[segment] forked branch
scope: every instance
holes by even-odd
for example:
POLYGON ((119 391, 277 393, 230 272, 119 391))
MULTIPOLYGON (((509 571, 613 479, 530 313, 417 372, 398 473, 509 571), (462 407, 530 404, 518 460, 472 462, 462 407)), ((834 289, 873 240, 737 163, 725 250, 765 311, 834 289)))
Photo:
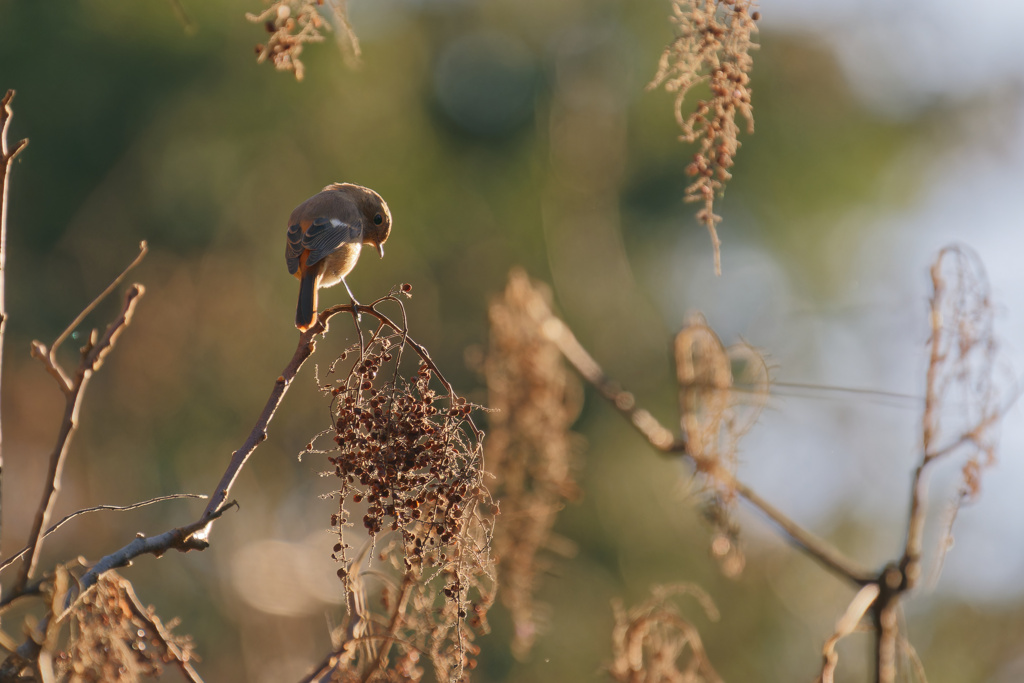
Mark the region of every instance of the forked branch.
MULTIPOLYGON (((134 284, 126 293, 121 312, 115 320, 109 324, 101 338, 94 329, 81 352, 81 359, 73 377, 68 375, 56 357, 55 348, 68 335, 66 330, 48 351, 44 345, 37 341, 32 343, 32 355, 41 361, 50 373, 56 378, 65 398, 65 410, 57 440, 50 457, 49 466, 42 496, 29 537, 29 547, 15 583, 7 597, 19 593, 25 588, 35 569, 44 536, 44 531, 61 486, 61 476, 70 443, 77 428, 80 406, 89 381, 113 347, 117 339, 130 322, 137 302, 144 292, 142 285, 134 284)), ((143 243, 140 255, 126 270, 122 277, 145 255, 145 243, 143 243)), ((108 287, 101 297, 111 291, 112 287, 108 287)), ((90 309, 98 302, 94 301, 86 310, 90 309)))

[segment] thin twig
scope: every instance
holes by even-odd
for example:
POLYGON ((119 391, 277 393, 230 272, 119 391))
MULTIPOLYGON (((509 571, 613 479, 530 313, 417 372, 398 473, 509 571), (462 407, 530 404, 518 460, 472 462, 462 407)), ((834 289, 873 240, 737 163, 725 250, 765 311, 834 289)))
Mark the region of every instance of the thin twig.
MULTIPOLYGON (((313 326, 300 334, 297 347, 291 359, 276 380, 267 401, 254 426, 240 448, 232 453, 229 463, 208 504, 203 516, 205 518, 223 505, 227 499, 231 489, 249 458, 258 446, 268 438, 267 430, 291 383, 304 363, 315 351, 315 335, 325 331, 322 319, 313 326)), ((208 526, 200 530, 198 534, 206 541, 212 528, 208 526)))
MULTIPOLYGON (((207 526, 229 509, 238 505, 232 500, 208 515, 204 514, 200 519, 187 525, 175 528, 153 537, 148 538, 140 534, 130 543, 102 558, 87 571, 77 583, 77 595, 72 602, 72 593, 68 593, 65 610, 56 618, 58 622, 62 621, 70 614, 103 574, 110 570, 129 566, 136 557, 148 554, 160 557, 169 550, 174 549, 184 552, 191 550, 204 550, 209 544, 198 538, 196 532, 207 526)), ((36 661, 41 651, 42 645, 30 637, 17 648, 17 655, 28 661, 36 661)), ((42 618, 36 630, 40 632, 45 632, 52 617, 51 613, 42 618)))
MULTIPOLYGON (((18 593, 26 586, 34 571, 44 536, 43 531, 47 523, 61 486, 61 475, 71 439, 76 431, 81 401, 92 374, 101 366, 106 355, 113 347, 119 335, 130 322, 139 297, 145 292, 140 284, 135 284, 127 291, 121 313, 107 328, 102 338, 97 340, 95 334, 91 335, 87 345, 83 348, 82 357, 74 379, 67 384, 65 413, 54 449, 51 454, 48 472, 43 494, 29 536, 29 548, 11 592, 18 593)), ((67 377, 51 352, 47 354, 42 344, 33 342, 33 356, 38 358, 48 367, 59 371, 60 375, 67 377)))
POLYGON ((383 640, 401 644, 415 651, 425 658, 430 655, 408 640, 382 633, 363 636, 346 641, 341 647, 330 652, 322 658, 320 662, 315 666, 313 671, 298 681, 298 683, 326 683, 329 679, 324 678, 346 662, 345 656, 349 648, 353 646, 372 643, 383 640))
POLYGON ((101 575, 108 570, 129 566, 134 558, 148 554, 160 557, 169 550, 174 549, 184 552, 191 550, 204 550, 209 544, 196 537, 196 532, 220 517, 229 509, 238 505, 235 501, 229 501, 209 514, 205 514, 198 520, 187 525, 175 528, 153 537, 148 538, 140 534, 131 542, 118 550, 100 559, 79 581, 80 594, 76 602, 93 586, 101 575))
POLYGON ((407 571, 404 578, 399 598, 385 635, 386 639, 374 665, 363 675, 363 683, 367 683, 377 671, 384 669, 387 664, 387 659, 397 632, 401 625, 412 590, 416 583, 416 579, 411 571, 407 571))
MULTIPOLYGON (((15 94, 15 90, 8 90, 0 103, 0 187, 0 247, 0 373, 2 373, 2 361, 4 334, 6 329, 7 315, 5 300, 6 260, 6 234, 10 175, 14 158, 28 145, 28 139, 22 139, 10 150, 7 140, 8 130, 13 114, 10 104, 15 94)), ((2 494, 3 468, 2 428, 0 428, 0 494, 2 494)), ((2 538, 2 514, 0 514, 0 538, 2 538)))
POLYGON ((0 601, 0 615, 12 604, 22 598, 42 596, 45 585, 52 580, 52 576, 46 576, 32 581, 19 593, 6 596, 0 601))
POLYGON ((122 272, 119 276, 114 279, 91 303, 86 306, 51 345, 49 351, 50 361, 56 364, 55 358, 58 348, 66 339, 99 304, 116 289, 131 271, 139 265, 148 252, 148 245, 146 241, 141 241, 138 255, 122 272))
POLYGON ((746 484, 733 477, 725 486, 730 486, 742 497, 759 510, 780 528, 794 545, 835 573, 846 578, 857 585, 864 586, 875 582, 876 578, 874 574, 843 554, 826 542, 808 531, 790 519, 764 499, 746 484))
MULTIPOLYGON (((207 495, 182 493, 161 496, 125 506, 107 505, 102 505, 81 509, 67 515, 58 522, 48 528, 43 535, 44 538, 55 532, 66 523, 78 516, 89 513, 100 511, 113 511, 118 512, 135 510, 149 505, 174 499, 191 498, 206 499, 207 495)), ((30 550, 30 546, 26 546, 16 554, 4 560, 0 565, 1 572, 30 550)))
POLYGON ((203 683, 202 679, 191 665, 188 656, 176 643, 161 621, 152 613, 151 609, 143 605, 135 593, 131 583, 126 580, 120 580, 120 587, 129 600, 132 610, 156 635, 160 640, 164 650, 171 655, 184 676, 193 683, 203 683))
MULTIPOLYGON (((301 333, 295 353, 275 382, 274 387, 256 423, 240 449, 233 452, 229 464, 209 502, 206 512, 216 509, 226 500, 234 483, 253 452, 268 437, 267 428, 290 385, 306 360, 315 352, 317 335, 326 335, 329 320, 338 313, 369 314, 402 335, 405 342, 416 351, 449 393, 453 392, 452 388, 431 359, 427 350, 408 336, 408 332, 374 307, 385 301, 400 301, 394 296, 385 296, 369 305, 342 304, 331 307, 321 312, 313 326, 301 333)), ((203 530, 202 535, 208 534, 209 530, 203 530)))

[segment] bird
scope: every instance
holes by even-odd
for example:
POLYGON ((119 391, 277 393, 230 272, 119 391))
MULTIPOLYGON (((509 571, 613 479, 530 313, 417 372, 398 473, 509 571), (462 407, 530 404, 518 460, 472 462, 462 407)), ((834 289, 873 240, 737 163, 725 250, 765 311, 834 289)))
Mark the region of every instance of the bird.
POLYGON ((317 311, 318 289, 343 282, 354 305, 358 304, 345 278, 354 269, 363 244, 375 247, 382 259, 384 255, 384 244, 390 235, 392 220, 389 207, 378 193, 368 188, 349 183, 333 183, 297 206, 289 218, 286 238, 286 260, 289 272, 301 281, 294 325, 302 332, 313 326, 317 311))

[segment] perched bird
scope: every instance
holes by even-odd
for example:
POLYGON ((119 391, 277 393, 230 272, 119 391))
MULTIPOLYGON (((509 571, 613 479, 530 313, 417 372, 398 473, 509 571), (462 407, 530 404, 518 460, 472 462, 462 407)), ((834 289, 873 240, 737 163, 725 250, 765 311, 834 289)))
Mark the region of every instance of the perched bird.
POLYGON ((318 289, 343 282, 354 304, 358 304, 345 279, 356 264, 363 244, 374 245, 383 259, 383 246, 391 231, 391 215, 388 207, 379 194, 367 188, 347 183, 333 183, 296 207, 290 216, 287 233, 286 258, 289 272, 301 281, 295 323, 298 329, 304 331, 313 325, 317 310, 318 289))

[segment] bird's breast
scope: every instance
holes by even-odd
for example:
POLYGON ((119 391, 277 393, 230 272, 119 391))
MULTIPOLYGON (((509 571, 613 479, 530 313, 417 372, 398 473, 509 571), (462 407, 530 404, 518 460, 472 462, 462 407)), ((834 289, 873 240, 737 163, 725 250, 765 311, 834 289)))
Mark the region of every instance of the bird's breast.
POLYGON ((325 287, 335 285, 351 272, 357 262, 361 249, 361 243, 348 243, 342 245, 324 259, 320 286, 325 287))

